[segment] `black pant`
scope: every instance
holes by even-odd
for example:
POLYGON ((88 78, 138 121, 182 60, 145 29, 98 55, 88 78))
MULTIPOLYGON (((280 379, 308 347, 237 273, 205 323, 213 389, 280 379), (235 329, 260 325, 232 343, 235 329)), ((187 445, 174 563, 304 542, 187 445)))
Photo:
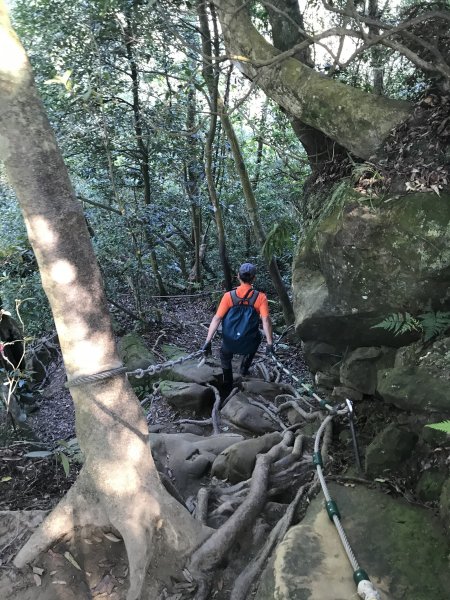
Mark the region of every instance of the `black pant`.
MULTIPOLYGON (((226 351, 222 346, 220 350, 221 367, 224 370, 232 369, 232 361, 234 354, 226 351)), ((251 354, 243 355, 240 368, 240 373, 245 375, 248 371, 250 367, 256 352, 251 354)))

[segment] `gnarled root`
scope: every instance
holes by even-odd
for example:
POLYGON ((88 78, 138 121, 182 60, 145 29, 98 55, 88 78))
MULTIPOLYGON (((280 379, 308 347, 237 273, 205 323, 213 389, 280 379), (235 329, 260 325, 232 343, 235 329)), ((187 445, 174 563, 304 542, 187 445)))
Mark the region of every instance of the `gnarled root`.
POLYGON ((289 432, 284 435, 282 441, 265 454, 258 455, 250 484, 249 494, 225 524, 212 534, 193 554, 188 567, 199 582, 199 586, 196 596, 196 600, 202 600, 208 597, 209 589, 207 578, 208 574, 223 560, 242 531, 250 526, 264 506, 266 501, 271 465, 292 441, 293 435, 289 432))

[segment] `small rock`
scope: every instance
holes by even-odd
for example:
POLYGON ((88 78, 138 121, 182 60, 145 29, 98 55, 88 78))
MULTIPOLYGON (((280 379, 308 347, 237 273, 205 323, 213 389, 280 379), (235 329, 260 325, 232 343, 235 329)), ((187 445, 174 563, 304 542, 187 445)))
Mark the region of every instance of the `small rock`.
POLYGON ((396 468, 409 458, 416 443, 418 438, 417 434, 408 430, 401 428, 394 424, 391 424, 375 437, 366 450, 366 462, 365 469, 368 475, 374 475, 382 474, 384 470, 396 468))
POLYGON ((442 491, 443 485, 446 479, 446 474, 442 472, 434 470, 427 470, 421 475, 416 487, 416 494, 423 502, 430 502, 439 500, 442 491))
POLYGON ((339 403, 343 403, 347 399, 357 402, 361 401, 363 398, 363 394, 359 391, 355 389, 344 386, 336 386, 333 390, 331 397, 334 402, 339 403))

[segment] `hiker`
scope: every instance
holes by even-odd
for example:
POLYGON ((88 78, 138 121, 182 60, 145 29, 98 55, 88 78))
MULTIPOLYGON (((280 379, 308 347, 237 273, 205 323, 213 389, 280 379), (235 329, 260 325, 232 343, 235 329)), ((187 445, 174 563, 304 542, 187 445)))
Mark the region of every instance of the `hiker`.
POLYGON ((206 341, 202 348, 206 355, 211 355, 211 340, 219 325, 222 321, 222 345, 220 351, 221 367, 222 365, 225 392, 231 391, 233 384, 232 359, 234 354, 244 355, 240 366, 240 374, 244 376, 248 374, 250 366, 261 341, 261 335, 259 329, 260 317, 267 342, 266 355, 274 355, 272 325, 269 315, 269 310, 267 298, 265 294, 254 289, 253 285, 256 275, 256 267, 250 263, 244 263, 239 267, 238 278, 241 284, 237 288, 224 294, 209 327, 206 341))

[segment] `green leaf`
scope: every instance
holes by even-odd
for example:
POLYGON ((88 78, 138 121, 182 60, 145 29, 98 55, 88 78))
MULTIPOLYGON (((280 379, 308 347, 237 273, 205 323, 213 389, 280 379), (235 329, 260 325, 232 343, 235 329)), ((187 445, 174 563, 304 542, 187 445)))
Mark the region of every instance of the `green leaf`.
POLYGON ((54 453, 50 451, 33 451, 25 454, 24 457, 31 458, 45 458, 50 456, 54 453))
POLYGON ((413 317, 410 313, 406 312, 407 313, 393 313, 380 322, 372 326, 372 328, 381 328, 394 333, 394 336, 413 331, 417 331, 420 329, 420 325, 417 319, 413 317))
POLYGON ((427 427, 450 434, 450 420, 449 420, 438 423, 430 424, 426 425, 427 427))
POLYGON ((424 332, 424 340, 427 341, 440 334, 445 332, 450 326, 450 312, 446 312, 440 311, 434 312, 430 312, 419 315, 419 317, 421 326, 424 332))
POLYGON ((66 477, 69 477, 70 469, 70 465, 68 457, 67 458, 66 454, 62 453, 59 453, 59 457, 65 473, 66 477))

